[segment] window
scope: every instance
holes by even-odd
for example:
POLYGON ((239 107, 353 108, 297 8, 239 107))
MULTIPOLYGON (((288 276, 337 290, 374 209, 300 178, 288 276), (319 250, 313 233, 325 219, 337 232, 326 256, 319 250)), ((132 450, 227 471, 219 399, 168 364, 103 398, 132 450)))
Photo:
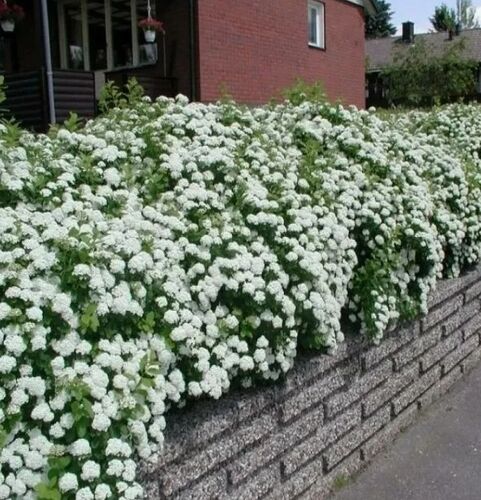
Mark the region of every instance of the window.
POLYGON ((308 1, 308 42, 310 46, 324 49, 325 47, 324 11, 324 4, 317 1, 308 1))
MULTIPOLYGON (((143 64, 155 64, 158 57, 156 43, 145 43, 143 31, 138 28, 138 20, 147 16, 147 0, 57 0, 58 24, 60 56, 60 68, 84 69, 96 71, 136 66, 143 64)), ((153 2, 152 15, 155 16, 155 2, 153 2)))

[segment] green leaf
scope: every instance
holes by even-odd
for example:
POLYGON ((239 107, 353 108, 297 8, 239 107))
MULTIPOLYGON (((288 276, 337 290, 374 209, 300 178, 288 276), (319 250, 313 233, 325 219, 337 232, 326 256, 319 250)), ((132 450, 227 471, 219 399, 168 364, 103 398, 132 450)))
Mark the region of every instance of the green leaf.
POLYGON ((92 330, 90 331, 96 332, 99 326, 99 322, 97 314, 97 305, 90 303, 85 309, 80 319, 80 326, 83 331, 92 330))
POLYGON ((63 457, 56 457, 55 462, 56 466, 60 469, 62 470, 68 467, 70 464, 72 460, 71 457, 67 456, 63 457))
POLYGON ((0 426, 0 449, 3 449, 5 442, 6 444, 7 436, 7 432, 2 428, 4 427, 0 426))
POLYGON ((56 487, 51 487, 47 484, 43 483, 39 483, 35 488, 39 500, 62 500, 60 492, 56 487))
POLYGON ((76 424, 76 428, 77 434, 79 438, 83 438, 86 436, 87 432, 87 423, 84 417, 76 424))
POLYGON ((153 380, 149 378, 144 377, 141 379, 141 383, 143 386, 150 387, 154 387, 154 382, 153 380))
POLYGON ((141 320, 140 325, 141 330, 147 333, 149 333, 153 331, 155 327, 156 322, 155 321, 155 315, 153 311, 147 313, 143 319, 141 320))
POLYGON ((50 468, 48 471, 47 476, 49 480, 53 480, 53 479, 58 477, 59 473, 59 470, 56 468, 50 468))
POLYGON ((84 399, 84 406, 86 415, 93 419, 94 416, 94 411, 93 411, 91 402, 86 399, 84 399))
POLYGON ((99 322, 98 317, 96 312, 92 315, 90 323, 91 330, 94 332, 97 332, 99 326, 99 322))

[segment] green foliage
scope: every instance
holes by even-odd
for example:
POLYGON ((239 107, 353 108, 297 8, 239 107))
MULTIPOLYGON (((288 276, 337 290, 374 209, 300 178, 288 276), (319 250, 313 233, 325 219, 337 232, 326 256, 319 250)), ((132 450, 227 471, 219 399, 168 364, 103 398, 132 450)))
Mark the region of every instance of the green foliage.
POLYGON ((5 89, 5 85, 4 76, 0 75, 0 104, 1 104, 6 101, 5 89))
POLYGON ((301 79, 297 79, 294 85, 284 90, 282 94, 285 100, 294 105, 299 105, 306 101, 314 103, 327 103, 327 97, 322 82, 316 82, 313 84, 309 84, 301 79))
MULTIPOLYGON (((7 119, 1 116, 6 110, 1 106, 6 100, 6 87, 4 75, 0 75, 0 123, 3 127, 2 138, 4 142, 7 147, 14 147, 18 145, 20 138, 22 134, 22 131, 16 121, 12 118, 7 119)), ((0 197, 3 195, 1 187, 0 189, 0 197)))
POLYGON ((144 91, 142 87, 135 78, 129 78, 129 79, 126 85, 124 94, 127 101, 128 106, 132 107, 136 105, 141 101, 144 96, 144 91))
POLYGON ((396 28, 392 23, 392 18, 393 14, 390 3, 384 0, 379 0, 376 2, 377 6, 377 13, 374 15, 367 14, 366 17, 365 29, 367 38, 381 38, 396 34, 396 28))
POLYGON ((86 308, 83 314, 80 319, 80 327, 83 332, 89 331, 96 332, 98 328, 99 324, 97 313, 97 306, 94 304, 89 304, 86 308))
POLYGON ((39 500, 61 500, 62 496, 60 491, 58 488, 58 481, 60 477, 71 463, 72 461, 71 457, 65 456, 60 456, 56 457, 50 457, 48 460, 49 469, 48 474, 48 482, 43 482, 37 485, 35 488, 39 500))
POLYGON ((142 87, 135 78, 130 78, 124 88, 120 88, 112 81, 108 81, 104 86, 101 91, 99 99, 99 110, 104 114, 105 114, 114 109, 123 109, 130 106, 134 106, 140 102, 144 96, 144 91, 142 87))
POLYGON ((223 104, 229 104, 234 102, 233 96, 230 92, 226 83, 222 82, 219 88, 219 96, 220 94, 219 102, 223 104))
POLYGON ((439 32, 454 30, 456 22, 456 14, 455 10, 450 8, 444 3, 439 6, 435 7, 435 11, 433 16, 430 21, 434 29, 439 32))
POLYGON ((454 31, 457 25, 462 29, 471 29, 479 27, 479 23, 476 17, 476 11, 472 4, 472 0, 456 0, 456 9, 449 8, 444 2, 439 6, 435 7, 435 11, 433 16, 430 20, 435 30, 439 32, 450 31, 454 31))
POLYGON ((60 129, 64 128, 70 132, 75 132, 80 130, 84 123, 84 120, 76 113, 71 112, 68 117, 63 124, 58 124, 50 125, 48 132, 48 135, 53 138, 57 135, 60 129))
POLYGON ((123 95, 118 86, 112 81, 108 81, 101 90, 99 98, 99 109, 102 113, 106 113, 110 110, 116 107, 121 107, 123 103, 123 95))
POLYGON ((3 75, 0 75, 0 119, 5 110, 2 106, 2 105, 6 100, 6 89, 5 80, 3 75))
POLYGON ((422 106, 429 106, 456 101, 473 95, 476 90, 476 80, 478 63, 476 61, 463 59, 464 39, 451 43, 442 55, 436 56, 429 49, 425 42, 421 40, 399 52, 395 58, 393 64, 385 68, 382 73, 387 89, 387 95, 391 105, 422 106))
POLYGON ((2 138, 6 146, 11 147, 17 146, 20 138, 22 134, 22 130, 16 122, 12 119, 3 121, 2 120, 2 124, 5 128, 2 138))
POLYGON ((40 483, 35 487, 35 491, 37 495, 38 500, 61 500, 61 494, 57 487, 51 485, 51 482, 47 483, 40 483))
POLYGON ((70 113, 68 118, 64 121, 64 126, 68 131, 73 132, 77 131, 80 129, 82 122, 81 118, 75 113, 70 113))

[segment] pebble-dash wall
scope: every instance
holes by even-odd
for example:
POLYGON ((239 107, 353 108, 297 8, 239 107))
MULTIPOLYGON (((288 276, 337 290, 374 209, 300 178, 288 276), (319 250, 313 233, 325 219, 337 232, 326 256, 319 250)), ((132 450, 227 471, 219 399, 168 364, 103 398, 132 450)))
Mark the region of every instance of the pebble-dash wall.
POLYGON ((318 500, 326 497, 337 480, 358 470, 416 418, 417 413, 447 391, 453 383, 478 362, 481 356, 480 338, 481 320, 481 268, 458 279, 442 282, 431 299, 429 314, 408 326, 392 331, 378 348, 352 339, 344 344, 334 356, 320 355, 299 358, 295 367, 283 383, 242 393, 232 394, 218 401, 206 401, 195 403, 192 408, 169 415, 165 450, 157 464, 145 468, 144 477, 148 499, 229 499, 235 500, 312 498, 318 500))

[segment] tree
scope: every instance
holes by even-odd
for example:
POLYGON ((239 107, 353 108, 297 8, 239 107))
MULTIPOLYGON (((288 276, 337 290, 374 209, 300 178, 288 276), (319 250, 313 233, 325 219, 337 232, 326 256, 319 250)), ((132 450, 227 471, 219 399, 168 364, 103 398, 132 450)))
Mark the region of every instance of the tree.
POLYGON ((389 102, 393 105, 422 106, 429 106, 440 103, 445 103, 472 97, 476 92, 478 62, 463 57, 465 50, 465 40, 461 38, 449 45, 441 55, 434 55, 424 40, 420 39, 414 44, 398 48, 398 52, 392 64, 384 69, 381 75, 389 102))
POLYGON ((462 29, 470 29, 479 27, 479 23, 476 17, 476 10, 472 4, 472 0, 456 0, 456 21, 462 29))
POLYGON ((435 7, 434 15, 430 20, 435 30, 439 32, 448 31, 454 31, 457 26, 462 29, 470 29, 479 27, 479 23, 476 16, 476 10, 472 4, 472 0, 456 0, 456 9, 451 9, 444 3, 439 6, 435 7))
POLYGON ((381 38, 396 34, 396 28, 391 22, 393 14, 390 3, 384 0, 377 0, 377 13, 373 15, 367 15, 366 20, 366 36, 369 38, 381 38))
POLYGON ((435 8, 434 16, 430 20, 434 28, 437 32, 441 32, 454 30, 456 22, 456 13, 454 9, 451 9, 444 3, 439 6, 435 8))

